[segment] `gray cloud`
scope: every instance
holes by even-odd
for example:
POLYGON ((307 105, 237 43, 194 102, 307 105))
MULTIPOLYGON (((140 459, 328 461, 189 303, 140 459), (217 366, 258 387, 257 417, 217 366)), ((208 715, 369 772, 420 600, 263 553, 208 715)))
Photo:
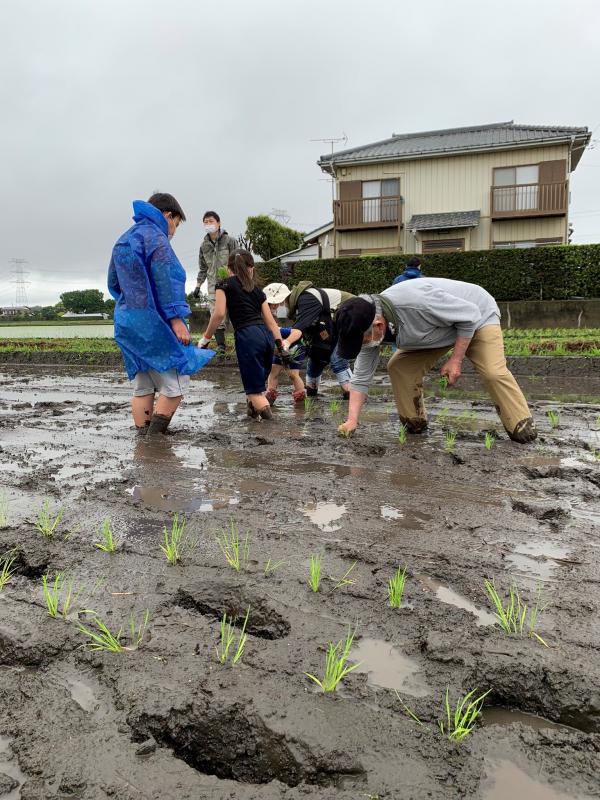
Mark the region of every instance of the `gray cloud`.
MULTIPOLYGON (((230 0, 209 4, 187 1, 123 0, 24 0, 0 5, 0 103, 4 113, 0 134, 0 160, 4 206, 0 221, 0 304, 13 301, 8 260, 14 256, 29 259, 29 297, 35 303, 54 303, 63 289, 102 287, 113 241, 130 224, 131 202, 158 189, 176 194, 189 218, 173 242, 193 281, 203 210, 216 207, 230 232, 239 233, 248 214, 268 213, 274 206, 287 209, 295 226, 307 230, 331 218, 330 189, 315 163, 327 146, 309 140, 347 133, 352 146, 402 132, 501 120, 595 126, 600 139, 600 111, 596 102, 600 60, 595 40, 600 10, 594 2, 511 0, 495 6, 469 0, 428 0, 419 3, 294 0, 230 0)), ((572 179, 573 217, 578 242, 600 241, 600 205, 595 187, 600 174, 600 150, 587 152, 572 179)))

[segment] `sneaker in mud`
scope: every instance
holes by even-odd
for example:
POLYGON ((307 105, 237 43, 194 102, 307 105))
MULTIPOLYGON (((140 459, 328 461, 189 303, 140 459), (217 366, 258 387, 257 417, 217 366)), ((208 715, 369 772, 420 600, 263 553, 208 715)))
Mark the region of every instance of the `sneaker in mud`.
POLYGON ((510 439, 518 443, 529 443, 533 441, 537 438, 537 431, 532 416, 521 421, 517 424, 512 432, 507 431, 510 439))
POLYGON ((272 410, 270 405, 267 405, 258 412, 258 416, 263 420, 272 420, 273 418, 272 410))

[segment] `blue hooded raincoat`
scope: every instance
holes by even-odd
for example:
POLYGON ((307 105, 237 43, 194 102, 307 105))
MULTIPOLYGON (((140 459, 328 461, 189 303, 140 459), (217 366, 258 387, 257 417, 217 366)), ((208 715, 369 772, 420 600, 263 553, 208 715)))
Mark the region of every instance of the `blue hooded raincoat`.
POLYGON ((130 380, 139 372, 153 369, 160 372, 175 369, 182 375, 191 375, 200 370, 214 355, 214 351, 181 344, 174 334, 168 321, 174 318, 186 319, 191 313, 185 295, 186 273, 170 245, 167 220, 157 208, 144 201, 134 201, 133 206, 135 224, 122 235, 114 246, 108 274, 108 290, 116 302, 114 314, 114 337, 122 352, 126 371, 130 380))

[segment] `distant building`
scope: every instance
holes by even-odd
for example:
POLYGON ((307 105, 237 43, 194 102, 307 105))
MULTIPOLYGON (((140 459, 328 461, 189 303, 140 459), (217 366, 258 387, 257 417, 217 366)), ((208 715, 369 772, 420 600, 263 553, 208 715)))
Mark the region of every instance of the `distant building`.
POLYGON ((0 316, 8 317, 25 316, 31 316, 32 314, 31 308, 26 306, 8 306, 6 307, 0 307, 0 316))
POLYGON ((297 262, 305 260, 327 258, 332 258, 335 256, 334 245, 334 223, 332 221, 304 235, 304 242, 302 246, 296 249, 277 256, 274 260, 278 261, 283 268, 293 272, 293 267, 297 262))
POLYGON ((319 163, 322 170, 332 176, 336 185, 336 198, 333 205, 335 257, 395 253, 427 253, 565 244, 569 241, 568 213, 570 189, 569 180, 591 138, 591 132, 585 127, 522 125, 511 122, 397 135, 385 140, 321 156, 319 163))
POLYGON ((109 319, 109 315, 103 312, 91 313, 77 313, 68 311, 64 313, 61 318, 64 319, 109 319))

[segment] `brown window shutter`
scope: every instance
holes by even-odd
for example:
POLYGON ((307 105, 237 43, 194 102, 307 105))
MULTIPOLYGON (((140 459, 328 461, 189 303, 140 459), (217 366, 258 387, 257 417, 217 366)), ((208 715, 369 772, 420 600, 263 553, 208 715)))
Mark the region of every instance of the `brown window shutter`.
POLYGON ((443 239, 425 240, 422 244, 422 253, 429 253, 455 251, 464 251, 465 240, 463 239, 443 239))
POLYGON ((363 216, 362 185, 362 181, 339 181, 339 200, 334 204, 335 212, 335 222, 336 226, 345 226, 351 224, 362 224, 363 216))
POLYGON ((339 181, 339 199, 343 201, 359 199, 362 197, 362 181, 339 181))
POLYGON ((558 159, 560 160, 555 160, 540 162, 539 167, 539 184, 558 183, 566 180, 566 159, 558 159))

